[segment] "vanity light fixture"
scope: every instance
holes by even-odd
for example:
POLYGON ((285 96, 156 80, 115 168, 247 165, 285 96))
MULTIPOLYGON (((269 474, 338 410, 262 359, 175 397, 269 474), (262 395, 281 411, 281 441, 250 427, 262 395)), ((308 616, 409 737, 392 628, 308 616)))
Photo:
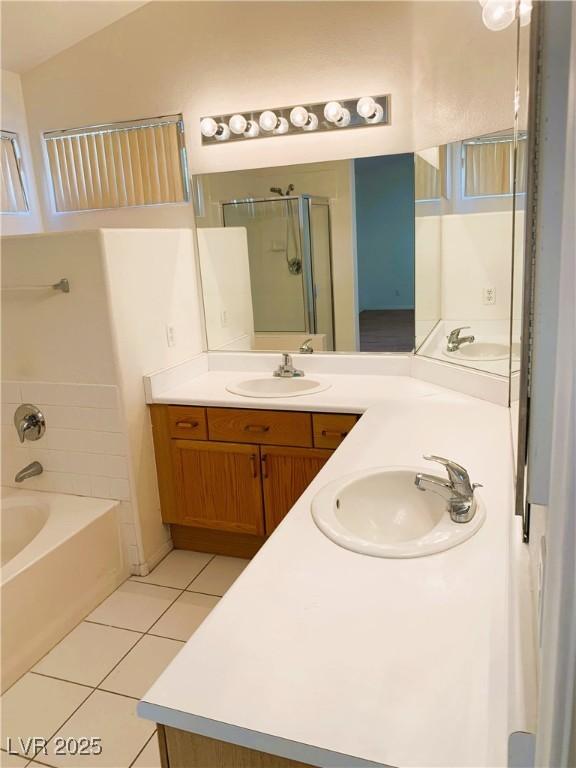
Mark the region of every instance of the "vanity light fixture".
POLYGON ((366 96, 359 99, 356 106, 358 114, 368 123, 378 123, 382 121, 384 114, 383 107, 379 104, 370 96, 366 96))
POLYGON ((247 120, 243 115, 239 114, 234 114, 230 119, 228 123, 230 130, 233 134, 239 135, 244 134, 247 128, 247 120))
POLYGON ((482 19, 486 27, 492 31, 500 31, 505 29, 511 25, 518 16, 521 26, 527 26, 530 22, 532 6, 532 0, 478 0, 483 9, 482 14, 482 19))
POLYGON ((222 142, 287 135, 300 135, 310 132, 323 132, 348 128, 366 128, 373 125, 385 126, 390 124, 390 95, 369 96, 279 107, 255 111, 248 111, 202 117, 200 121, 200 128, 203 146, 222 142))

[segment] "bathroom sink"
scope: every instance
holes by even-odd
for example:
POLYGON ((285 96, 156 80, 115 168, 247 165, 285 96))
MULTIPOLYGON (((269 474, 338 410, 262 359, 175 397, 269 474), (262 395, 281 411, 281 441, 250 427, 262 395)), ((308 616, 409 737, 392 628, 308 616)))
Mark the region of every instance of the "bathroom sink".
POLYGON ((496 342, 473 342, 471 343, 463 344, 459 349, 453 352, 444 351, 445 357, 473 361, 477 360, 488 361, 494 361, 508 358, 510 349, 509 345, 496 342))
POLYGON ((331 385, 304 377, 297 377, 287 378, 268 376, 244 380, 225 387, 228 391, 245 397, 262 398, 269 398, 290 397, 315 394, 327 390, 331 385))
POLYGON ((432 491, 419 491, 414 484, 416 474, 424 470, 413 467, 392 467, 361 471, 336 480, 322 488, 312 500, 312 516, 318 527, 327 537, 340 546, 358 553, 387 558, 410 558, 430 555, 453 547, 467 540, 479 530, 485 520, 485 508, 481 500, 477 498, 477 512, 469 523, 456 523, 451 520, 445 499, 432 491))

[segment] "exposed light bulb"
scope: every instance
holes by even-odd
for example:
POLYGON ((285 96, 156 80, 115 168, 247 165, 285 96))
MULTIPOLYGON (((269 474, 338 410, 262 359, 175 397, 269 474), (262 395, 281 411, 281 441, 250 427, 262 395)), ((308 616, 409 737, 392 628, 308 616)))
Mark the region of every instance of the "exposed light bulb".
POLYGON ((200 125, 201 134, 207 138, 211 138, 217 133, 218 129, 218 123, 214 119, 210 117, 206 117, 201 120, 200 125))
POLYGON ((217 126, 217 130, 214 136, 215 139, 219 141, 227 141, 230 137, 230 129, 227 124, 223 123, 219 123, 217 126))
POLYGON ((521 0, 519 7, 519 11, 520 25, 523 27, 529 25, 531 20, 532 4, 532 0, 521 0))
POLYGON ((480 5, 483 7, 485 6, 488 1, 489 0, 478 0, 480 5))
POLYGON ((279 134, 279 135, 287 133, 289 130, 289 124, 287 119, 283 117, 278 119, 277 127, 274 130, 274 134, 279 134))
POLYGON ((303 127, 303 131, 313 131, 317 129, 319 121, 317 116, 313 113, 308 113, 308 119, 307 123, 303 127))
POLYGON ((254 138, 258 137, 260 132, 258 123, 250 119, 247 123, 247 127, 243 135, 247 138, 254 138))
POLYGON ((351 112, 346 108, 342 108, 342 115, 340 119, 336 122, 336 126, 339 128, 347 127, 350 123, 351 119, 351 112))
POLYGON ((482 18, 486 27, 492 31, 500 31, 505 29, 514 21, 516 14, 516 5, 515 0, 487 0, 482 13, 482 18))
POLYGON ((237 135, 242 135, 245 131, 247 126, 247 122, 243 115, 239 114, 234 114, 230 119, 228 124, 231 132, 237 135))
POLYGON ((260 115, 259 122, 260 127, 264 130, 270 132, 276 128, 278 124, 278 117, 274 112, 270 110, 266 110, 260 115))
POLYGON ((330 101, 325 105, 324 110, 324 116, 326 120, 332 123, 336 123, 342 118, 343 110, 342 106, 339 102, 335 101, 330 101))
POLYGON ((375 100, 371 96, 367 96, 359 99, 357 103, 357 111, 359 115, 365 119, 371 118, 375 115, 377 106, 378 106, 375 100))
POLYGON ((302 106, 297 106, 292 109, 290 113, 290 120, 292 124, 296 127, 302 128, 306 125, 308 121, 310 116, 308 111, 302 106))

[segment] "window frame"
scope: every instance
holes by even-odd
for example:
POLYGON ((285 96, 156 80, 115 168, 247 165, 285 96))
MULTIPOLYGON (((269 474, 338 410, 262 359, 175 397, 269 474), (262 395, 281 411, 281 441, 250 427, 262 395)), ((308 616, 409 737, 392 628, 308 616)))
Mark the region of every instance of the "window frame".
POLYGON ((183 113, 178 113, 149 118, 143 118, 84 126, 75 128, 46 131, 42 133, 45 170, 48 177, 52 211, 53 215, 75 215, 89 213, 170 206, 189 205, 191 201, 190 179, 188 169, 188 156, 185 138, 183 113), (180 201, 153 203, 144 203, 136 205, 113 206, 67 210, 58 210, 56 200, 55 180, 51 171, 48 149, 48 142, 54 139, 103 133, 114 133, 118 131, 162 126, 174 123, 177 127, 178 149, 180 170, 184 195, 184 199, 180 201))
POLYGON ((27 189, 26 176, 23 166, 22 154, 20 144, 20 135, 16 132, 0 129, 0 139, 10 141, 12 149, 14 153, 16 167, 26 209, 21 211, 4 211, 0 210, 0 215, 5 216, 16 216, 29 215, 31 212, 30 203, 27 189))

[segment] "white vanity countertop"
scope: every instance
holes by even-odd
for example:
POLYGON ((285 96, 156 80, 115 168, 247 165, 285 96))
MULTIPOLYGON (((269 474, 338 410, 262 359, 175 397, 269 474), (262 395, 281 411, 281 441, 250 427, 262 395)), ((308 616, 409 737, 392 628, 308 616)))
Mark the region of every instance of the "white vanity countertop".
POLYGON ((470 399, 424 381, 407 376, 383 375, 310 374, 305 377, 321 383, 330 383, 329 389, 316 394, 277 398, 265 398, 247 397, 231 393, 226 389, 227 385, 258 377, 271 378, 271 374, 266 372, 210 371, 192 378, 182 385, 162 391, 150 400, 154 403, 283 410, 352 413, 362 413, 371 406, 390 400, 425 397, 434 395, 470 399))
MULTIPOLYGON (((251 563, 138 705, 140 715, 156 722, 320 766, 482 767, 506 765, 508 686, 508 555, 512 509, 512 468, 508 409, 402 377, 340 377, 351 381, 332 387, 332 409, 326 391, 320 396, 327 410, 362 410, 380 390, 379 404, 371 407, 251 563), (310 499, 325 483, 360 469, 381 465, 420 466, 435 473, 421 458, 425 452, 457 459, 484 488, 479 491, 487 506, 487 519, 479 532, 464 544, 442 553, 417 559, 391 560, 360 555, 338 547, 319 531, 310 514, 310 499)), ((201 376, 190 388, 166 394, 162 402, 197 402, 201 376)), ((219 405, 236 405, 246 398, 224 397, 213 389, 219 405)), ((289 408, 302 409, 306 397, 283 401, 289 408)), ((266 401, 266 407, 279 407, 279 401, 266 401)))

